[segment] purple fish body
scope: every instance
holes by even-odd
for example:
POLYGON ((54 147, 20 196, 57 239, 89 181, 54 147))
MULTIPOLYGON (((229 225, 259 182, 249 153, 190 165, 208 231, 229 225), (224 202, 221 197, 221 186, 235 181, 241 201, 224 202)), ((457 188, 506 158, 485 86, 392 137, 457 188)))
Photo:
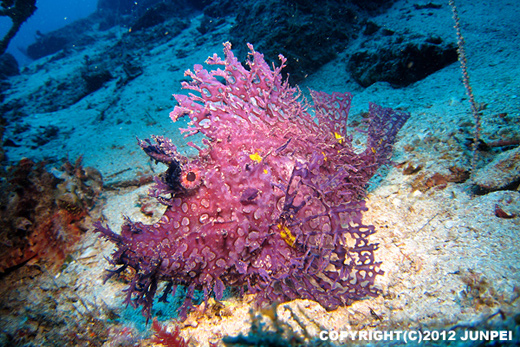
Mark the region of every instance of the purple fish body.
POLYGON ((297 88, 290 87, 280 74, 286 60, 281 55, 282 66, 271 69, 260 54, 249 45, 251 51, 247 69, 233 56, 230 43, 225 43, 225 60, 215 55, 205 63, 223 67, 209 72, 199 64, 185 74, 193 79, 182 86, 198 94, 174 95, 178 103, 170 115, 174 121, 187 115, 190 119, 190 128, 180 130, 190 136, 200 132, 205 135, 203 148, 191 143, 199 152, 196 158, 181 156, 170 140, 159 136, 138 143, 150 157, 167 165, 169 170, 158 177, 150 194, 168 207, 158 223, 151 225, 125 220, 120 236, 98 222, 95 229, 117 246, 111 263, 122 266, 108 277, 130 267, 136 271, 127 293, 127 303, 142 307, 148 318, 159 281, 169 282, 161 301, 178 285, 187 286, 187 296, 180 315, 185 317, 195 290, 203 290, 206 299, 212 295, 221 300, 225 287, 236 287, 257 294, 257 302, 283 302, 299 298, 314 300, 329 310, 378 293, 374 285, 375 277, 383 273, 373 255, 378 245, 369 242, 368 237, 375 232, 374 226, 362 224, 362 212, 366 210, 363 189, 381 165, 388 163, 396 135, 410 114, 371 104, 366 150, 356 154, 347 133, 347 119, 351 98, 351 94, 312 92, 312 105, 303 101, 297 88))

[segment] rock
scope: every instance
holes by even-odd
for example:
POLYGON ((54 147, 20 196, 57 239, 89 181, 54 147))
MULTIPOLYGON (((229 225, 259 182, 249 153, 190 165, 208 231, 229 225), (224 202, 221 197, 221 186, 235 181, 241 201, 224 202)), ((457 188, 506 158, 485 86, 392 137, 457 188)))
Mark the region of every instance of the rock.
POLYGON ((231 0, 218 0, 214 1, 211 1, 203 10, 206 17, 209 17, 214 19, 218 19, 223 17, 227 17, 231 13, 235 13, 241 4, 242 3, 231 0))
POLYGON ((473 182, 484 190, 493 191, 507 188, 514 185, 518 185, 520 178, 520 147, 501 153, 492 161, 482 168, 476 171, 473 175, 473 182))
POLYGON ((146 11, 132 26, 132 31, 142 30, 148 28, 149 28, 164 22, 167 18, 168 6, 164 3, 160 3, 155 6, 148 9, 146 11))
POLYGON ((57 52, 66 47, 69 41, 66 37, 51 34, 47 34, 47 35, 39 37, 36 42, 28 46, 27 51, 27 55, 31 58, 35 60, 48 55, 53 54, 57 52))
MULTIPOLYGON (((246 56, 246 42, 252 43, 258 51, 262 52, 268 60, 279 64, 278 54, 282 54, 288 59, 286 71, 291 77, 292 83, 299 83, 308 75, 316 71, 322 66, 336 57, 337 52, 344 50, 347 44, 357 36, 362 27, 361 22, 368 18, 367 10, 348 1, 332 1, 322 2, 301 0, 293 1, 268 0, 264 2, 254 1, 246 1, 240 2, 236 11, 236 23, 231 32, 232 41, 240 59, 246 56)), ((205 14, 212 13, 213 7, 208 6, 205 10, 205 14)), ((387 4, 392 1, 378 1, 387 4)), ((379 6, 380 11, 387 6, 379 6)))
POLYGON ((14 57, 14 56, 9 53, 4 53, 6 54, 0 55, 0 80, 3 80, 7 78, 7 77, 14 76, 19 74, 19 67, 18 63, 14 57))
POLYGON ((146 8, 145 12, 131 25, 131 31, 133 32, 153 27, 163 23, 168 20, 173 18, 187 16, 193 9, 193 8, 177 3, 179 2, 167 3, 160 2, 152 6, 146 8))
POLYGON ((97 7, 98 12, 108 12, 114 14, 129 14, 137 8, 138 3, 133 0, 120 0, 116 1, 110 0, 98 0, 97 7))
MULTIPOLYGON (((376 82, 385 81, 397 87, 403 87, 420 80, 450 64, 457 61, 457 49, 455 43, 444 43, 440 37, 414 36, 399 35, 389 31, 380 30, 374 37, 369 37, 363 45, 367 48, 352 55, 347 66, 353 77, 361 86, 367 87, 376 82)), ((372 33, 373 28, 367 32, 372 33)))
POLYGON ((171 2, 162 2, 159 0, 149 0, 136 2, 127 0, 121 2, 101 1, 98 4, 98 10, 92 14, 85 18, 79 19, 68 25, 59 29, 43 34, 40 33, 35 42, 27 48, 27 54, 31 59, 36 59, 53 54, 66 48, 73 47, 76 49, 93 44, 98 38, 99 30, 104 31, 117 24, 124 26, 129 25, 134 32, 139 31, 156 26, 170 20, 177 18, 182 22, 188 22, 186 17, 194 8, 180 0, 176 0, 171 2), (113 7, 116 2, 117 6, 113 7))
POLYGON ((27 47, 27 55, 31 58, 35 60, 55 53, 66 48, 72 47, 73 45, 77 48, 81 46, 83 47, 91 44, 96 41, 92 35, 95 31, 95 27, 99 19, 95 14, 88 17, 78 20, 62 28, 43 34, 39 32, 35 42, 27 47))
POLYGON ((105 69, 98 70, 91 70, 82 72, 82 77, 86 83, 86 93, 89 94, 103 87, 106 82, 110 81, 113 77, 109 70, 105 69))

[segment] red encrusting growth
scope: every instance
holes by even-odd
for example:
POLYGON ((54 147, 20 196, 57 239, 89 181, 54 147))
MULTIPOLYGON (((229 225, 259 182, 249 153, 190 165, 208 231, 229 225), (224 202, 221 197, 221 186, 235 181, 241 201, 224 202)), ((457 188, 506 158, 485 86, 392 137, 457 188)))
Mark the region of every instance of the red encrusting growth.
POLYGON ((188 347, 188 341, 187 343, 181 335, 180 337, 180 328, 176 325, 173 331, 168 331, 166 326, 162 326, 155 317, 152 324, 152 329, 156 332, 152 339, 152 342, 161 344, 168 347, 188 347))
POLYGON ((11 268, 21 265, 30 260, 45 260, 51 269, 59 268, 75 244, 87 229, 86 222, 97 197, 101 191, 102 181, 101 174, 95 169, 82 167, 80 158, 73 164, 67 161, 62 165, 60 178, 45 170, 44 162, 36 163, 29 159, 25 158, 11 169, 0 193, 0 250, 0 272, 4 272, 11 268))

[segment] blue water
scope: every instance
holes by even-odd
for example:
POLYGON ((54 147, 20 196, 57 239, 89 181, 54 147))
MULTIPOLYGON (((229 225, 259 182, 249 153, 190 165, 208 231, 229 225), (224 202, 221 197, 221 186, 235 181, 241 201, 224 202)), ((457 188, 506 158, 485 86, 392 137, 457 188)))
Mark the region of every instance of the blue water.
MULTIPOLYGON (((95 11, 98 0, 37 0, 36 5, 37 9, 34 13, 21 27, 17 34, 11 41, 7 50, 10 53, 16 58, 20 65, 25 65, 31 62, 31 59, 26 56, 24 52, 29 45, 35 42, 36 32, 47 33, 65 26, 76 20, 86 17, 95 11)), ((7 17, 0 17, 0 37, 4 37, 11 25, 11 20, 7 17)))

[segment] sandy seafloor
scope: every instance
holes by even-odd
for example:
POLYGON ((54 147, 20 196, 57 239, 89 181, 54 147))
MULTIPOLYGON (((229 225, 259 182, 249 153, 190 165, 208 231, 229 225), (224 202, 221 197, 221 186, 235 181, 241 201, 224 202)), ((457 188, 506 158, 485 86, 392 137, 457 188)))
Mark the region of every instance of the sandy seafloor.
MULTIPOLYGON (((375 256, 385 273, 376 280, 383 294, 328 313, 315 302, 298 300, 278 305, 278 316, 300 335, 303 325, 313 338, 322 330, 353 331, 417 331, 453 329, 459 336, 474 328, 512 331, 516 342, 504 341, 502 345, 520 343, 520 251, 520 217, 505 219, 494 216, 497 204, 510 214, 520 215, 520 193, 516 190, 500 190, 482 195, 474 194, 474 178, 485 165, 495 158, 497 152, 479 153, 479 160, 471 178, 463 183, 448 183, 423 190, 426 178, 436 173, 447 174, 450 167, 470 168, 470 150, 459 140, 472 135, 473 119, 462 82, 459 64, 455 63, 407 87, 395 89, 386 83, 377 83, 365 89, 353 82, 345 69, 347 50, 307 79, 300 87, 325 91, 352 92, 354 96, 351 117, 357 120, 371 102, 409 111, 411 116, 399 135, 394 151, 394 166, 387 168, 369 189, 367 200, 369 211, 364 214, 364 222, 375 225, 378 231, 371 239, 381 245, 375 256), (406 165, 422 166, 422 170, 412 175, 403 175, 406 165)), ((130 179, 140 174, 159 172, 138 148, 135 137, 145 138, 152 134, 169 136, 182 149, 184 141, 167 115, 174 105, 171 94, 179 92, 184 70, 216 53, 221 54, 228 23, 221 26, 206 44, 198 47, 193 40, 200 16, 192 18, 191 26, 169 42, 150 51, 143 60, 144 73, 119 91, 114 81, 66 109, 47 114, 32 114, 23 120, 32 126, 54 124, 62 129, 60 137, 38 148, 8 148, 6 153, 13 162, 23 156, 40 159, 68 154, 71 159, 83 154, 85 166, 93 166, 101 171, 107 183, 130 179), (185 58, 175 58, 174 47, 180 47, 189 53, 185 58), (106 121, 95 121, 103 109, 106 121)), ((471 83, 477 102, 487 104, 482 116, 481 139, 491 141, 520 137, 520 6, 516 0, 488 1, 458 1, 466 45, 471 83)), ((13 283, 14 289, 3 289, 4 300, 25 301, 31 307, 53 296, 55 315, 77 316, 90 311, 105 317, 108 311, 117 311, 119 327, 129 327, 136 336, 146 337, 149 332, 138 310, 123 307, 125 283, 112 280, 103 285, 103 271, 109 266, 104 258, 110 255, 113 246, 89 232, 73 255, 74 261, 53 279, 44 274, 33 279, 25 278, 13 283), (85 304, 72 298, 81 297, 85 304)), ((231 296, 225 299, 226 313, 220 316, 192 313, 182 325, 182 336, 191 338, 194 345, 207 346, 223 336, 249 332, 251 297, 241 299, 231 296)), ((455 41, 451 12, 446 3, 429 15, 413 8, 414 1, 402 0, 373 21, 390 30, 433 33, 449 41, 455 41)), ((93 54, 108 42, 100 38, 95 45, 56 61, 46 58, 45 69, 36 70, 37 60, 20 76, 12 78, 13 87, 6 100, 30 94, 49 78, 67 78, 68 71, 79 68, 84 54, 93 54)), ((150 224, 161 215, 159 206, 151 219, 141 213, 139 203, 149 187, 106 190, 102 195, 103 215, 113 230, 119 230, 123 214, 150 224)), ((153 313, 163 322, 173 322, 175 305, 155 304, 153 313)), ((4 329, 13 329, 23 319, 14 314, 4 329)), ((403 344, 397 341, 385 341, 379 345, 403 344)), ((115 27, 113 34, 120 35, 121 30, 115 27)), ((450 345, 464 344, 458 340, 450 345)))

